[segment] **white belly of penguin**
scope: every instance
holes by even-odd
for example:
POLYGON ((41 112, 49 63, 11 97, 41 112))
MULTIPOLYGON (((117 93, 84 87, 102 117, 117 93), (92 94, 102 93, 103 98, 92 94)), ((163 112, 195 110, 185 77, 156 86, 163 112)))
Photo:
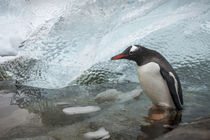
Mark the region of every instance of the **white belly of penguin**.
POLYGON ((171 108, 175 108, 175 107, 170 94, 169 91, 166 81, 165 81, 160 73, 160 68, 158 64, 154 62, 150 62, 142 66, 138 66, 137 71, 138 71, 138 75, 140 82, 141 86, 145 92, 152 101, 154 105, 163 106, 171 108))

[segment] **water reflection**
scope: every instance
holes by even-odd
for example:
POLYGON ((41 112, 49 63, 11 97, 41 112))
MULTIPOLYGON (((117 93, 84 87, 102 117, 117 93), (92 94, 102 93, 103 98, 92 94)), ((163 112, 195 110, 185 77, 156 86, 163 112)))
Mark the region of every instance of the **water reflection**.
MULTIPOLYGON (((24 108, 28 110, 28 111, 39 115, 41 120, 44 125, 49 126, 58 126, 69 125, 83 120, 89 118, 89 116, 87 115, 78 115, 70 116, 66 115, 62 112, 62 108, 71 106, 76 105, 75 102, 77 99, 74 94, 70 93, 75 90, 74 89, 73 87, 69 94, 65 93, 65 89, 55 90, 43 89, 37 88, 18 85, 16 85, 16 94, 12 97, 11 102, 12 105, 17 105, 21 108, 24 108), (58 104, 62 101, 63 101, 67 99, 67 104, 58 104)), ((76 104, 79 105, 80 101, 76 104)), ((80 90, 76 91, 79 92, 80 90)))
MULTIPOLYGON (((45 89, 23 86, 17 85, 13 89, 16 93, 11 99, 11 104, 16 105, 27 110, 30 113, 36 114, 42 125, 41 127, 45 130, 46 134, 59 139, 66 139, 70 137, 75 137, 80 140, 84 139, 84 134, 91 131, 95 131, 102 127, 109 131, 112 139, 117 139, 142 140, 153 139, 166 133, 173 129, 181 122, 192 120, 198 117, 202 114, 209 113, 207 110, 210 105, 208 101, 208 97, 206 92, 202 94, 197 92, 188 92, 184 91, 185 107, 182 113, 174 110, 167 110, 165 118, 158 121, 152 119, 153 115, 162 113, 165 111, 160 109, 156 110, 148 109, 152 104, 145 94, 137 94, 134 92, 140 92, 139 83, 119 83, 117 84, 109 84, 82 86, 72 86, 60 89, 45 89), (63 108, 70 107, 74 107, 76 106, 98 106, 102 109, 95 113, 71 115, 67 115, 62 112, 63 108), (109 97, 101 95, 114 95, 109 97), (100 102, 98 101, 98 97, 100 97, 100 102), (133 95, 138 95, 137 97, 133 95)), ((11 137, 19 136, 24 138, 26 131, 33 127, 33 125, 25 127, 16 133, 18 134, 11 137)), ((8 132, 8 137, 10 137, 10 132, 8 132)), ((31 132, 30 136, 34 136, 31 132)))
POLYGON ((159 108, 155 110, 151 108, 148 113, 148 117, 145 117, 145 121, 149 123, 148 125, 141 125, 141 130, 143 133, 143 135, 138 136, 137 140, 151 140, 156 138, 170 131, 178 125, 181 121, 182 116, 182 112, 181 111, 173 110, 167 110, 159 108), (156 120, 152 119, 154 114, 161 114, 164 113, 166 114, 164 118, 160 120, 156 120))

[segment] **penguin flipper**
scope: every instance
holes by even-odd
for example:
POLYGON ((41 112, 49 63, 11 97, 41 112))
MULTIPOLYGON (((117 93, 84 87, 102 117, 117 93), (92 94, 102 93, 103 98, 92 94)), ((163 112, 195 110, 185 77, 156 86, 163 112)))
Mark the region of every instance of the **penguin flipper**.
POLYGON ((172 99, 175 105, 178 110, 182 110, 183 108, 183 102, 182 93, 180 92, 183 92, 179 89, 182 89, 178 86, 180 86, 179 80, 178 82, 176 78, 175 80, 175 77, 172 72, 167 72, 164 68, 160 66, 160 72, 163 78, 166 82, 168 86, 172 99))

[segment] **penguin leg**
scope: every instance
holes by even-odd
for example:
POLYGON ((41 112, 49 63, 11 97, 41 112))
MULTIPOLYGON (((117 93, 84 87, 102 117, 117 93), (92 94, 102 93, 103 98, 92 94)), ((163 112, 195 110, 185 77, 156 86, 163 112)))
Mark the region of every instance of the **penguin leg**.
POLYGON ((164 119, 169 115, 169 110, 166 108, 161 108, 156 106, 155 105, 153 109, 152 106, 149 111, 149 118, 152 120, 158 120, 156 121, 164 119))
POLYGON ((149 109, 154 110, 158 109, 158 107, 154 105, 152 106, 150 106, 149 109))
POLYGON ((152 114, 151 117, 152 120, 157 120, 155 121, 161 120, 167 117, 167 114, 165 113, 161 113, 163 114, 152 114))

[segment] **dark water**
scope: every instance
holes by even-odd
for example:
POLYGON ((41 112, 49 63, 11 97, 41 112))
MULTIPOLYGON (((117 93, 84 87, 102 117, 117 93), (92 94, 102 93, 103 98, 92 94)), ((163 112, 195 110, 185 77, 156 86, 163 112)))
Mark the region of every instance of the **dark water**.
POLYGON ((95 131, 102 127, 103 127, 110 133, 111 139, 116 140, 120 139, 124 140, 147 139, 154 139, 168 132, 178 125, 176 124, 188 122, 203 116, 210 114, 210 104, 209 100, 210 98, 209 89, 204 87, 197 87, 194 85, 186 87, 186 83, 183 83, 185 107, 181 113, 173 112, 165 119, 161 121, 154 121, 149 118, 153 111, 148 108, 152 105, 150 101, 141 90, 139 83, 132 83, 104 84, 84 86, 78 86, 80 85, 66 87, 61 89, 45 89, 16 85, 10 82, 1 82, 1 88, 0 92, 1 98, 1 104, 0 109, 1 113, 0 118, 1 128, 0 139, 10 139, 31 137, 40 136, 48 136, 57 139, 66 140, 73 139, 71 140, 84 139, 85 132, 95 131), (102 109, 97 112, 87 114, 67 115, 62 112, 62 109, 66 107, 79 106, 89 106, 87 105, 98 106, 102 109), (96 99, 97 95, 104 92, 108 94, 110 93, 116 95, 108 99, 104 97, 96 99))

